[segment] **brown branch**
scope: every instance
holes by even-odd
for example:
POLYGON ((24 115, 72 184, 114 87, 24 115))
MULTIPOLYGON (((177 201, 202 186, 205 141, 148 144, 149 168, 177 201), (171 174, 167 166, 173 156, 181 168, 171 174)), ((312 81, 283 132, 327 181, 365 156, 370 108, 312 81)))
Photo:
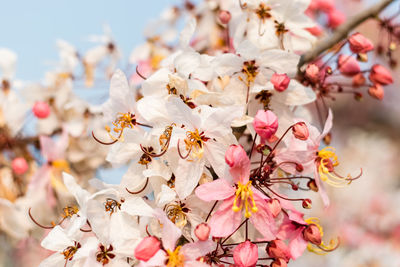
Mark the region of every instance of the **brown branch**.
POLYGON ((346 38, 350 31, 351 31, 363 22, 370 18, 376 17, 381 11, 395 0, 382 0, 356 15, 349 18, 346 23, 337 28, 333 34, 325 38, 316 44, 316 46, 310 51, 302 56, 298 65, 299 69, 305 64, 314 60, 325 51, 341 41, 346 38))

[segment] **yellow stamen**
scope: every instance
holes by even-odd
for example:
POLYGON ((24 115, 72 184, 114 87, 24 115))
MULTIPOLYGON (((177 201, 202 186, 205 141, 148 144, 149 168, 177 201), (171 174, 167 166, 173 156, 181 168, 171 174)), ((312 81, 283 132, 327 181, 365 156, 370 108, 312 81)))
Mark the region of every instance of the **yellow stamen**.
POLYGON ((168 260, 167 267, 183 267, 184 265, 184 255, 183 255, 179 253, 181 248, 181 246, 179 246, 173 251, 167 250, 168 258, 168 260))
POLYGON ((246 218, 250 218, 252 214, 258 211, 255 201, 253 197, 253 192, 251 189, 251 181, 250 181, 245 184, 242 184, 239 180, 238 185, 238 187, 236 191, 232 209, 234 212, 238 212, 242 210, 243 206, 245 207, 245 216, 246 218), (237 203, 239 199, 240 205, 238 207, 237 203))
POLYGON ((318 159, 319 157, 318 166, 318 172, 321 180, 332 186, 337 187, 343 187, 351 183, 352 178, 349 174, 347 177, 340 177, 333 172, 332 168, 339 165, 338 157, 335 153, 335 149, 329 146, 325 148, 318 152, 318 159))
POLYGON ((204 133, 199 133, 199 129, 195 129, 195 131, 187 131, 186 134, 187 138, 184 139, 187 151, 190 151, 192 160, 193 159, 201 159, 203 155, 204 150, 203 146, 204 142, 208 140, 209 139, 202 134, 204 133))
MULTIPOLYGON (((336 241, 332 238, 327 246, 322 240, 321 243, 317 247, 312 245, 311 243, 308 243, 307 247, 308 251, 312 252, 319 255, 324 255, 331 251, 332 251, 337 248, 339 244, 339 240, 337 238, 336 241)), ((322 226, 320 224, 319 225, 320 221, 317 217, 312 217, 307 219, 304 221, 308 224, 313 224, 317 226, 320 232, 321 238, 322 238, 324 234, 322 226)))
POLYGON ((120 112, 115 120, 112 124, 114 126, 113 130, 117 135, 118 133, 118 137, 113 136, 110 132, 111 132, 111 128, 107 125, 105 128, 109 135, 114 141, 117 140, 123 141, 123 132, 125 128, 129 128, 133 129, 136 124, 136 120, 135 115, 129 112, 125 113, 120 112))

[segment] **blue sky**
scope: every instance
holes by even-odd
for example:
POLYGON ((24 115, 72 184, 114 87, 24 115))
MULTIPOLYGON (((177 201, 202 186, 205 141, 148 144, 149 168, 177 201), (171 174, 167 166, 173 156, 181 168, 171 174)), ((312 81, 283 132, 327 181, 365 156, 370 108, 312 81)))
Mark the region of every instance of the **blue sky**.
POLYGON ((18 55, 17 78, 21 80, 37 81, 41 79, 45 70, 51 68, 49 62, 57 60, 57 53, 55 41, 58 37, 65 40, 84 50, 92 44, 85 39, 89 35, 102 33, 102 25, 106 23, 110 25, 115 39, 122 49, 126 58, 129 54, 132 48, 143 40, 142 33, 144 27, 149 20, 156 18, 164 8, 178 2, 177 0, 149 0, 145 1, 133 0, 59 0, 11 1, 0 0, 0 47, 6 47, 15 51, 18 55))

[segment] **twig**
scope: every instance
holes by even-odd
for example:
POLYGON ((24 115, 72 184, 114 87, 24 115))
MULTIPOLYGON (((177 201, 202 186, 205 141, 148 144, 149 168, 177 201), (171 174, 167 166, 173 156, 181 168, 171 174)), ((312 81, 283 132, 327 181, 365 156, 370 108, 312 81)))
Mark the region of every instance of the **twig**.
POLYGON ((325 51, 341 41, 346 38, 350 31, 351 31, 363 22, 370 18, 376 17, 381 11, 395 0, 382 0, 356 15, 348 19, 347 22, 338 27, 334 34, 325 38, 318 43, 312 50, 302 56, 298 65, 299 70, 304 64, 312 61, 325 51))

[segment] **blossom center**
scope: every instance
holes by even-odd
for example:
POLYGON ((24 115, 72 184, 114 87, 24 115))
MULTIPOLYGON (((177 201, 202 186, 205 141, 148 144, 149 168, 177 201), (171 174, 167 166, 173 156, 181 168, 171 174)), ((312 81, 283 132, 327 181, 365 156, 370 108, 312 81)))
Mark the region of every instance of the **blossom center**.
POLYGON ((349 174, 346 178, 339 175, 335 172, 334 167, 338 166, 339 164, 338 158, 333 147, 326 147, 318 152, 317 164, 318 168, 318 172, 321 180, 332 186, 336 187, 340 187, 350 183, 352 180, 352 178, 349 174))
MULTIPOLYGON (((120 211, 121 207, 121 203, 111 198, 107 198, 105 204, 104 202, 105 210, 106 212, 110 212, 110 216, 111 215, 116 212, 117 212, 118 208, 120 211)), ((120 201, 123 202, 123 200, 120 201)))
POLYGON ((184 255, 180 254, 180 252, 181 246, 179 246, 173 251, 167 250, 168 258, 167 267, 180 267, 184 266, 184 255))
POLYGON ((191 152, 192 157, 195 158, 202 158, 204 150, 203 144, 210 139, 204 135, 204 132, 199 132, 199 130, 195 128, 195 131, 187 131, 186 134, 187 137, 184 140, 186 146, 186 150, 191 152))
POLYGON ((263 21, 272 17, 270 12, 271 10, 271 8, 267 6, 263 3, 260 3, 259 7, 255 11, 255 12, 259 18, 263 21))
POLYGON ((166 213, 169 219, 175 224, 179 227, 182 227, 186 225, 187 223, 187 218, 186 213, 190 211, 189 210, 185 205, 184 203, 173 203, 166 206, 166 213))
POLYGON ((115 140, 122 139, 122 134, 125 128, 133 128, 137 123, 135 114, 129 113, 131 112, 123 113, 120 112, 114 122, 112 123, 114 127, 113 131, 118 134, 118 137, 114 137, 114 136, 110 134, 111 130, 110 127, 106 126, 106 130, 109 134, 112 139, 115 140))
POLYGON ((245 184, 243 184, 239 181, 237 185, 237 189, 236 191, 232 209, 234 212, 238 212, 245 208, 245 216, 246 218, 250 218, 252 214, 258 211, 253 195, 253 192, 251 188, 251 181, 250 181, 245 184), (238 205, 239 202, 239 207, 238 205))
MULTIPOLYGON (((245 74, 246 82, 247 86, 251 86, 249 85, 254 82, 255 79, 259 72, 258 70, 259 68, 257 65, 255 60, 250 60, 252 61, 248 61, 244 62, 243 67, 241 72, 245 74)), ((243 81, 243 78, 241 77, 238 78, 242 81, 243 81)))
POLYGON ((108 248, 101 244, 99 248, 99 250, 96 254, 96 258, 97 262, 101 262, 103 266, 109 263, 111 259, 113 259, 115 256, 115 254, 109 252, 113 251, 113 246, 111 245, 110 244, 108 248))
POLYGON ((74 244, 74 246, 69 246, 65 249, 63 251, 61 254, 63 254, 65 260, 72 260, 72 259, 74 255, 81 246, 80 243, 79 243, 75 241, 74 244))

